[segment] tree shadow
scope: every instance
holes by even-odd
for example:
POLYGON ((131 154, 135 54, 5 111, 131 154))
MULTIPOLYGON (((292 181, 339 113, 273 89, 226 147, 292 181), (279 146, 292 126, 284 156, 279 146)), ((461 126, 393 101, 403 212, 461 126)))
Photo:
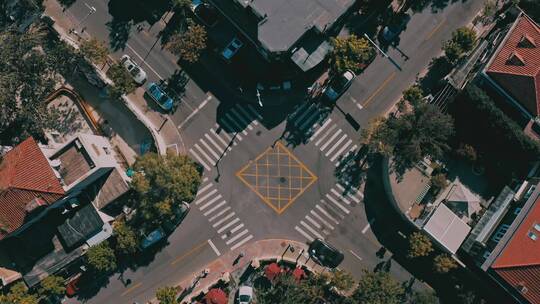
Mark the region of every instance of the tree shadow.
POLYGON ((366 146, 362 146, 358 151, 352 151, 342 156, 338 160, 338 165, 334 172, 334 176, 336 177, 337 181, 344 189, 343 194, 345 195, 356 191, 366 176, 366 172, 364 168, 367 161, 367 155, 368 149, 366 146))
POLYGON ((444 56, 440 56, 431 60, 428 72, 425 76, 418 80, 418 82, 422 88, 423 92, 426 94, 434 93, 444 84, 443 80, 445 76, 449 74, 453 67, 453 66, 444 56))
POLYGON ((64 9, 68 8, 76 2, 76 0, 58 0, 58 1, 62 6, 64 9))
POLYGON ((117 19, 113 19, 112 21, 106 23, 107 28, 108 26, 109 32, 110 46, 115 52, 121 49, 124 50, 130 35, 131 29, 133 25, 133 21, 122 21, 117 19))
POLYGON ((287 142, 287 146, 294 147, 302 144, 306 144, 315 132, 315 128, 317 125, 321 126, 331 114, 332 108, 320 104, 312 103, 303 103, 294 109, 286 118, 286 126, 280 138, 285 140, 287 142))

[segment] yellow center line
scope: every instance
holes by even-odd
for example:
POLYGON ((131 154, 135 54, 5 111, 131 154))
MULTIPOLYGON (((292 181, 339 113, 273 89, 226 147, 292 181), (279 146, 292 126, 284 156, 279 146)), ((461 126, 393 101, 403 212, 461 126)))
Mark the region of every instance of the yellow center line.
POLYGON ((140 282, 136 284, 131 287, 122 293, 121 296, 125 296, 126 295, 135 289, 141 286, 143 284, 140 282))
POLYGON ((172 262, 171 261, 171 265, 175 265, 176 264, 187 257, 193 254, 197 251, 204 247, 204 246, 209 245, 208 242, 209 241, 204 241, 193 248, 186 253, 178 257, 172 262))
POLYGON ((425 41, 429 40, 442 26, 446 21, 446 18, 444 18, 430 33, 426 36, 425 41))
POLYGON ((390 81, 396 76, 396 72, 393 72, 377 89, 362 105, 364 108, 371 102, 390 81))

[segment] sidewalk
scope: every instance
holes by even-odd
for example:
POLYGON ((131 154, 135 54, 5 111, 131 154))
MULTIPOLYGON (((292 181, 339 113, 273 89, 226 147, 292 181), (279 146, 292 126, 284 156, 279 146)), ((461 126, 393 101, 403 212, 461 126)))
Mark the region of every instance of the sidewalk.
MULTIPOLYGON (((284 260, 292 263, 304 266, 313 272, 322 272, 327 269, 317 264, 312 260, 308 258, 307 252, 308 248, 306 244, 295 241, 280 239, 271 239, 269 240, 261 240, 241 247, 220 256, 218 259, 202 268, 201 271, 205 269, 209 270, 209 274, 204 278, 200 280, 193 290, 182 298, 180 303, 188 303, 191 298, 207 291, 222 278, 225 273, 229 273, 233 277, 240 277, 248 265, 255 259, 260 261, 271 260, 284 260), (244 254, 235 265, 234 262, 238 259, 240 253, 244 254), (293 248, 294 252, 290 250, 293 248)), ((183 289, 190 288, 200 271, 191 275, 182 281, 177 285, 183 289)), ((155 298, 150 303, 159 303, 155 298)))
MULTIPOLYGON (((144 88, 140 87, 133 93, 123 98, 125 104, 138 120, 144 124, 153 138, 159 154, 165 154, 169 146, 176 152, 185 153, 181 145, 182 139, 180 134, 176 127, 170 120, 166 120, 164 115, 149 109, 143 96, 144 92, 144 88)), ((80 34, 76 33, 70 35, 68 30, 78 23, 66 13, 63 10, 62 6, 55 0, 46 0, 44 4, 45 6, 45 14, 50 17, 55 21, 53 27, 64 41, 77 48, 82 39, 89 39, 91 36, 86 32, 80 34)), ((96 71, 106 83, 112 83, 105 74, 105 72, 96 67, 96 71)))

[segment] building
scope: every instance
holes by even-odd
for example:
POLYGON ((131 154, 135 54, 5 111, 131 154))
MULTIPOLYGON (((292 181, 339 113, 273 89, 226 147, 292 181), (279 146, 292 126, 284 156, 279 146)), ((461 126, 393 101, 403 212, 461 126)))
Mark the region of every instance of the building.
POLYGON ((515 187, 505 187, 481 218, 461 248, 472 257, 477 266, 511 295, 518 303, 530 303, 535 304, 540 303, 540 241, 540 178, 530 174, 528 180, 515 187))
POLYGON ((263 57, 270 61, 289 58, 304 71, 311 69, 322 61, 331 48, 328 37, 335 29, 340 20, 348 13, 356 0, 297 0, 293 1, 283 0, 209 0, 255 47, 263 57))
MULTIPOLYGON (((53 274, 78 261, 88 247, 99 243, 112 235, 111 222, 115 219, 106 213, 113 214, 114 202, 120 199, 129 190, 127 177, 115 158, 115 153, 105 138, 90 134, 80 134, 59 147, 39 146, 33 138, 29 138, 3 155, 0 167, 0 265, 9 271, 18 271, 29 286, 33 286, 46 276, 53 274)), ((2 282, 9 281, 2 276, 2 282)), ((13 278, 12 273, 7 272, 13 278)))
POLYGON ((499 45, 483 72, 484 77, 504 96, 522 112, 526 117, 536 119, 540 116, 540 26, 529 17, 525 13, 521 12, 499 45))

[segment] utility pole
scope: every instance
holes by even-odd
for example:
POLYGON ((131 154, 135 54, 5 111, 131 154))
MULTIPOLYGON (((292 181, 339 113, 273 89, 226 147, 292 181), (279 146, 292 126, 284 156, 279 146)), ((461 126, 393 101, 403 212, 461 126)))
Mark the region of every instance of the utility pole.
POLYGON ((364 32, 364 37, 381 53, 387 58, 389 58, 389 55, 384 52, 369 36, 365 33, 364 32))

